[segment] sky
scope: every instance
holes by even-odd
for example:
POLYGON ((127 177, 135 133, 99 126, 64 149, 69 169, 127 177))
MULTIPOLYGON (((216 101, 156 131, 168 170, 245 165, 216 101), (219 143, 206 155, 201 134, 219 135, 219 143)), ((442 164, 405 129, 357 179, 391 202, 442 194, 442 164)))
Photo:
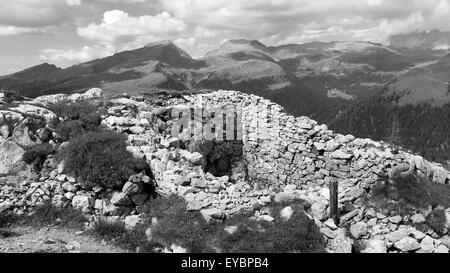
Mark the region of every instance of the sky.
POLYGON ((276 45, 292 43, 303 43, 312 41, 353 40, 368 41, 385 43, 389 35, 436 29, 443 30, 450 30, 450 0, 245 0, 48 0, 0 0, 0 75, 10 74, 29 67, 45 62, 64 67, 111 55, 120 51, 134 49, 159 40, 170 40, 196 58, 217 47, 227 40, 240 38, 258 40, 268 45, 276 45))

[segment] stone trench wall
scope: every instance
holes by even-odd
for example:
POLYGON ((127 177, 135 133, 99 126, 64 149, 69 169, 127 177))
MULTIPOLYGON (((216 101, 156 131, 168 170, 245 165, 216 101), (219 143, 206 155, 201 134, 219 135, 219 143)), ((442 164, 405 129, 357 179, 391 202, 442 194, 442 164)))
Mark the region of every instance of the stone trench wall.
POLYGON ((381 176, 392 174, 396 170, 411 170, 436 182, 444 184, 448 184, 450 180, 450 172, 438 164, 429 162, 421 157, 402 151, 397 151, 385 144, 367 139, 355 138, 354 136, 337 134, 328 129, 326 125, 320 125, 315 121, 305 117, 294 117, 286 114, 282 107, 270 101, 254 95, 248 95, 238 92, 221 90, 213 93, 195 95, 188 98, 195 107, 214 107, 230 105, 241 111, 243 147, 243 153, 246 160, 249 178, 268 182, 274 185, 280 184, 313 185, 326 186, 330 180, 337 179, 345 184, 350 184, 359 188, 367 188, 381 176))

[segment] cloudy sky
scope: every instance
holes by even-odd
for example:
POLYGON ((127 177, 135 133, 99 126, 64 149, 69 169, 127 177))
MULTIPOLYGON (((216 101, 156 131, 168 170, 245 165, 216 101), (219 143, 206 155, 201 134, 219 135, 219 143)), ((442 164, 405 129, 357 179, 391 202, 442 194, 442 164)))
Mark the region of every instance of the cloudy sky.
POLYGON ((393 34, 435 29, 450 30, 450 0, 245 0, 49 0, 0 0, 0 75, 8 74, 44 62, 53 63, 62 67, 106 56, 118 51, 137 48, 156 40, 171 40, 194 57, 198 57, 229 39, 242 38, 259 40, 268 45, 307 42, 317 40, 365 40, 377 42, 385 42, 387 36, 393 34))

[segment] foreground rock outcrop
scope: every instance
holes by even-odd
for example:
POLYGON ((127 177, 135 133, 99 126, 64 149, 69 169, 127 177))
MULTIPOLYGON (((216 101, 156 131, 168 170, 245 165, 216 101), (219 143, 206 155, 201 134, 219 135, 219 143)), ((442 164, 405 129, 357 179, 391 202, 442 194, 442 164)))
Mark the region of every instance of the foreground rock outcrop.
MULTIPOLYGON (((254 218, 264 221, 274 221, 265 206, 273 202, 280 203, 296 200, 304 203, 304 209, 316 223, 324 237, 331 252, 353 252, 358 244, 363 252, 448 252, 449 242, 447 233, 450 226, 450 208, 444 208, 446 220, 443 231, 438 234, 431 228, 424 232, 417 230, 413 225, 424 222, 431 211, 416 211, 404 217, 396 214, 384 215, 364 201, 377 181, 405 174, 413 174, 441 184, 450 184, 450 172, 440 165, 383 143, 335 133, 307 117, 293 117, 286 114, 280 106, 260 97, 233 91, 223 91, 183 96, 123 97, 111 99, 102 98, 100 89, 93 89, 83 94, 42 96, 2 111, 0 147, 0 173, 1 181, 0 208, 21 214, 48 200, 60 207, 72 206, 96 217, 106 217, 112 221, 123 220, 129 229, 140 223, 139 215, 147 202, 151 202, 154 194, 146 189, 151 188, 159 195, 166 196, 174 194, 184 197, 188 204, 188 210, 197 210, 209 221, 221 221, 230 215, 243 212, 252 213, 254 218), (84 189, 78 178, 66 173, 54 157, 48 158, 41 173, 34 177, 21 178, 18 172, 27 169, 21 159, 26 147, 35 143, 52 143, 56 148, 63 144, 57 142, 52 131, 55 114, 46 108, 49 104, 61 101, 85 101, 96 103, 108 100, 108 111, 102 118, 102 124, 110 130, 127 134, 127 150, 138 158, 145 159, 151 170, 152 174, 138 173, 131 176, 120 191, 104 188, 84 189), (331 181, 338 181, 340 222, 336 223, 328 217, 330 193, 328 186, 331 181)), ((293 209, 288 206, 283 210, 283 219, 289 219, 293 209)))

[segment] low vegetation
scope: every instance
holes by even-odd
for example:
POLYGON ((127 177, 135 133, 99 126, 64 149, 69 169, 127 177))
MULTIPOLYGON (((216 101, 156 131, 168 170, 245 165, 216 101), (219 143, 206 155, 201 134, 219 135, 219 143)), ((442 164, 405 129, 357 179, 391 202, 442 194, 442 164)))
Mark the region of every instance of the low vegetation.
POLYGON ((114 242, 130 250, 153 251, 157 246, 161 249, 168 248, 173 244, 186 248, 190 252, 207 252, 242 253, 246 252, 253 253, 263 252, 268 253, 303 252, 322 252, 324 243, 321 235, 313 221, 306 216, 301 209, 302 205, 293 203, 289 204, 294 210, 294 215, 287 221, 283 221, 279 215, 279 211, 287 204, 270 206, 271 213, 275 218, 274 222, 258 221, 251 219, 250 215, 240 214, 225 220, 208 223, 198 211, 187 211, 186 204, 182 197, 172 196, 167 198, 159 198, 152 201, 148 206, 144 214, 145 218, 144 223, 131 232, 126 230, 123 224, 100 222, 95 227, 96 234, 105 238, 115 238, 114 242), (236 231, 231 234, 224 229, 230 226, 235 226, 236 231), (151 227, 151 240, 147 239, 146 230, 151 227), (158 222, 153 227, 151 218, 156 218, 158 222))
POLYGON ((64 102, 58 102, 47 107, 57 115, 64 120, 57 125, 56 132, 62 141, 68 141, 72 138, 80 135, 101 130, 101 116, 103 107, 87 102, 70 103, 64 102))
POLYGON ((37 144, 30 147, 26 148, 26 152, 23 154, 22 159, 26 164, 33 164, 33 166, 37 171, 41 170, 43 164, 49 155, 53 154, 56 152, 54 148, 51 144, 47 143, 42 143, 44 144, 37 144))
POLYGON ((432 212, 428 215, 424 224, 417 227, 421 229, 429 226, 438 233, 443 233, 446 221, 444 209, 450 207, 450 185, 440 184, 432 182, 424 178, 411 175, 407 177, 396 177, 391 180, 386 179, 378 182, 372 189, 370 197, 366 199, 367 205, 375 207, 381 212, 387 215, 393 211, 400 215, 405 216, 418 209, 427 210, 431 208, 432 212))
POLYGON ((133 155, 126 150, 126 136, 110 131, 102 130, 100 131, 87 133, 71 139, 66 147, 60 151, 59 157, 65 161, 65 173, 73 173, 80 178, 85 187, 89 189, 98 186, 117 189, 123 186, 123 185, 131 175, 144 170, 146 166, 146 161, 134 158, 133 155))
POLYGON ((86 216, 80 211, 73 208, 63 208, 57 207, 48 202, 36 207, 31 214, 17 215, 10 212, 4 212, 0 214, 0 230, 14 225, 23 226, 31 226, 40 228, 52 225, 75 230, 79 230, 83 228, 84 224, 87 220, 86 216))

